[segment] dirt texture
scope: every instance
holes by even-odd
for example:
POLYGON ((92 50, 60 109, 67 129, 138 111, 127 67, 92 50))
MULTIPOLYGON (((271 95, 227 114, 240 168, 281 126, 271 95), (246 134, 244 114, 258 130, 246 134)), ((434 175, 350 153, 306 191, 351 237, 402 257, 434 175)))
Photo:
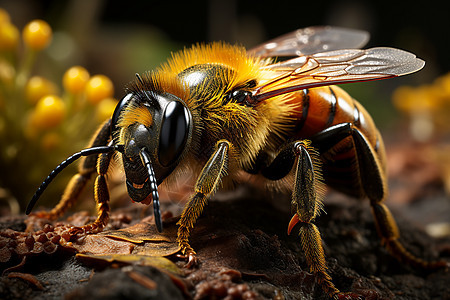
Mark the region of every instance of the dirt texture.
MULTIPOLYGON (((289 198, 285 196, 268 197, 243 187, 238 193, 225 194, 210 201, 192 233, 191 244, 197 252, 198 264, 190 269, 184 268, 185 261, 172 254, 165 256, 178 267, 177 274, 159 266, 143 266, 137 263, 87 261, 74 254, 83 252, 90 253, 84 247, 82 251, 61 244, 49 251, 36 251, 40 234, 35 235, 33 246, 27 237, 20 243, 18 236, 25 231, 24 217, 7 217, 1 219, 1 249, 10 248, 9 258, 0 254, 2 270, 6 270, 0 280, 0 299, 221 299, 328 299, 309 272, 300 244, 296 228, 290 236, 285 232, 291 216, 289 209, 289 198), (20 256, 16 250, 21 243, 28 246, 20 256)), ((326 200, 325 211, 316 221, 321 232, 329 270, 334 282, 340 290, 356 292, 368 299, 450 299, 450 272, 443 270, 430 273, 425 273, 397 262, 380 244, 368 203, 346 197, 336 193, 329 193, 326 200)), ((406 220, 402 211, 394 211, 402 234, 401 238, 407 248, 421 258, 450 260, 450 238, 434 239, 427 235, 418 225, 406 220)), ((154 227, 150 218, 142 219, 140 209, 134 208, 114 213, 109 230, 125 228, 138 224, 154 227)), ((176 233, 176 218, 166 213, 164 219, 165 232, 176 233)), ((70 218, 71 223, 88 222, 93 219, 83 214, 76 214, 70 218)), ((180 204, 163 203, 163 211, 167 212, 173 210, 175 215, 179 214, 180 204)), ((58 232, 46 225, 48 239, 55 239, 49 232, 58 232)), ((174 243, 173 239, 164 242, 174 243)))

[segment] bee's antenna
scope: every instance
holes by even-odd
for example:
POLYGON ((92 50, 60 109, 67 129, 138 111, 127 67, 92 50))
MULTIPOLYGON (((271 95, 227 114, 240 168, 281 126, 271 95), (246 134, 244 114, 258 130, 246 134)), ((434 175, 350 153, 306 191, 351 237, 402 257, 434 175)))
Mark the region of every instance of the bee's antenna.
POLYGON ((58 165, 47 177, 41 184, 37 190, 28 204, 26 211, 27 216, 31 211, 42 194, 47 187, 52 181, 62 170, 75 161, 81 157, 84 156, 94 155, 103 153, 107 153, 115 151, 123 152, 123 145, 110 145, 108 146, 102 146, 94 147, 82 150, 76 153, 69 157, 58 165))
POLYGON ((140 157, 142 162, 145 166, 147 170, 149 178, 150 187, 152 192, 153 205, 154 213, 154 217, 156 226, 159 232, 162 232, 163 229, 162 224, 161 214, 160 207, 159 196, 157 188, 157 182, 156 178, 151 162, 150 157, 146 151, 145 152, 145 148, 143 148, 140 152, 140 157))
POLYGON ((142 87, 142 90, 145 95, 151 104, 152 103, 155 107, 156 109, 160 109, 161 108, 158 102, 149 95, 148 91, 143 88, 145 88, 145 84, 140 75, 138 74, 140 73, 136 73, 135 75, 140 83, 142 87))

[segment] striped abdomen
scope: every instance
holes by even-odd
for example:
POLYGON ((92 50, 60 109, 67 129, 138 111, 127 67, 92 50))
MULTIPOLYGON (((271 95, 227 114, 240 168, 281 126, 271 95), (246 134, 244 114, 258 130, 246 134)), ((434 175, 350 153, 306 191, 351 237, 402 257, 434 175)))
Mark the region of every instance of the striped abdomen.
MULTIPOLYGON (((361 132, 377 154, 381 168, 385 170, 385 151, 383 142, 379 133, 371 117, 363 107, 343 90, 335 85, 311 89, 306 89, 296 93, 295 103, 298 104, 295 114, 295 124, 291 136, 302 139, 307 139, 312 137, 316 134, 325 129, 341 123, 350 123, 361 132)), ((348 194, 356 196, 363 196, 358 170, 354 145, 350 136, 337 144, 326 153, 321 153, 323 163, 323 172, 326 183, 331 186, 348 194)))

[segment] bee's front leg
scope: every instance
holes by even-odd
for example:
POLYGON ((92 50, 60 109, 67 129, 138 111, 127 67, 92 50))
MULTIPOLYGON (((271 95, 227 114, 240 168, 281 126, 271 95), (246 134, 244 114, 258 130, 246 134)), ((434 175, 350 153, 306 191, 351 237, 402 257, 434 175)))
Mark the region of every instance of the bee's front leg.
POLYGON ((89 224, 79 227, 73 227, 70 232, 72 234, 82 233, 83 234, 96 233, 102 231, 107 224, 109 220, 110 207, 109 206, 109 200, 110 198, 106 180, 106 175, 113 153, 104 153, 99 156, 96 168, 98 174, 95 181, 94 190, 94 195, 97 205, 97 219, 93 223, 89 224))
MULTIPOLYGON (((96 171, 97 157, 99 156, 87 156, 89 157, 84 157, 79 165, 77 174, 73 176, 66 188, 59 202, 51 211, 47 212, 43 211, 32 214, 40 218, 44 218, 50 220, 55 220, 63 215, 76 201, 94 172, 96 171)), ((89 147, 103 146, 108 144, 111 136, 110 130, 111 124, 110 118, 101 125, 91 141, 89 147)))
POLYGON ((189 244, 189 239, 190 231, 194 226, 195 222, 202 212, 206 204, 209 197, 215 190, 218 186, 223 176, 227 173, 229 158, 229 152, 231 147, 231 143, 225 140, 221 140, 217 142, 215 151, 202 170, 194 188, 194 192, 183 211, 180 219, 176 225, 179 225, 178 232, 177 241, 180 245, 182 254, 189 260, 187 266, 189 267, 196 263, 195 252, 189 244))

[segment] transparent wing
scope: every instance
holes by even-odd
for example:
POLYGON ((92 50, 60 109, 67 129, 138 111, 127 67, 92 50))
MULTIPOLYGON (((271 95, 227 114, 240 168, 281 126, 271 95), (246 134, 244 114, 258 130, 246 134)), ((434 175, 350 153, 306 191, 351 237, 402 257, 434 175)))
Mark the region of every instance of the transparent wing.
POLYGON ((361 48, 366 44, 369 39, 369 35, 366 31, 327 26, 309 27, 297 30, 274 39, 260 45, 248 51, 249 55, 264 57, 297 56, 308 55, 321 52, 343 49, 361 48))
POLYGON ((413 54, 405 51, 393 48, 378 47, 364 50, 356 49, 349 49, 332 51, 299 57, 267 66, 264 68, 268 73, 270 77, 267 81, 262 83, 257 89, 254 94, 255 98, 259 101, 278 95, 302 89, 341 83, 375 80, 404 75, 418 71, 424 66, 425 62, 417 57, 413 54))

